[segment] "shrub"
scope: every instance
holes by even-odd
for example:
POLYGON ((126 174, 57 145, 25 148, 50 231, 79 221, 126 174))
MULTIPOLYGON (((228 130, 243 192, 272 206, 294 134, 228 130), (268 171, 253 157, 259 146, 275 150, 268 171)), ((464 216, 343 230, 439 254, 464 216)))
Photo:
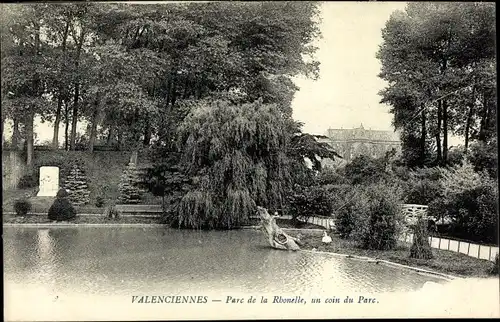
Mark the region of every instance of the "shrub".
POLYGON ((472 143, 470 147, 470 151, 469 156, 470 161, 474 166, 475 171, 482 171, 486 170, 489 174, 491 178, 496 178, 498 174, 498 159, 497 142, 496 138, 490 141, 492 142, 485 143, 480 141, 472 143))
POLYGON ((402 213, 400 207, 401 201, 400 196, 396 189, 387 185, 381 184, 377 184, 367 187, 366 196, 368 203, 368 212, 361 214, 353 232, 353 238, 359 242, 361 247, 367 249, 389 250, 394 248, 397 244, 397 239, 402 220, 402 213))
POLYGON ((289 196, 290 206, 290 212, 293 219, 304 218, 304 219, 310 216, 330 216, 332 213, 332 203, 328 191, 322 186, 317 185, 313 186, 307 186, 295 185, 293 193, 289 196))
POLYGON ((352 161, 345 166, 345 174, 346 178, 350 180, 354 184, 368 184, 375 183, 379 181, 388 177, 386 170, 385 158, 377 158, 377 159, 364 155, 360 155, 352 160, 352 161))
POLYGON ((104 201, 104 197, 100 196, 97 196, 95 205, 97 205, 95 206, 99 208, 103 207, 105 202, 104 201))
POLYGON ((440 168, 421 168, 419 169, 407 172, 403 182, 403 192, 403 199, 405 203, 414 204, 428 205, 443 194, 443 188, 440 180, 442 176, 440 168))
POLYGON ((69 199, 76 205, 88 204, 90 200, 90 191, 87 184, 87 179, 85 174, 80 168, 77 164, 74 164, 71 170, 66 179, 66 181, 64 186, 69 195, 69 199))
POLYGON ((108 205, 110 206, 106 207, 104 214, 105 216, 111 219, 118 219, 120 218, 120 214, 118 210, 116 209, 116 205, 112 204, 114 205, 108 205))
POLYGON ((499 273, 499 254, 497 253, 496 257, 495 255, 495 260, 490 270, 489 271, 490 274, 494 275, 498 275, 499 273))
POLYGON ((341 238, 350 238, 351 234, 354 230, 356 225, 359 221, 359 216, 368 212, 369 211, 368 204, 369 201, 365 192, 360 189, 351 189, 343 190, 344 193, 340 195, 336 195, 339 197, 333 202, 338 206, 334 209, 335 213, 335 227, 341 238))
POLYGON ((23 175, 19 180, 18 185, 18 189, 24 189, 33 188, 38 186, 38 179, 36 175, 32 174, 26 174, 28 175, 23 175))
POLYGON ((495 186, 487 183, 475 188, 469 189, 452 196, 445 200, 443 205, 446 210, 447 215, 454 219, 454 224, 451 228, 451 233, 458 237, 480 242, 492 243, 497 242, 498 230, 497 232, 498 222, 497 202, 498 198, 495 186))
POLYGON ((466 154, 465 151, 464 147, 460 146, 456 147, 454 147, 450 149, 449 149, 448 153, 447 164, 452 165, 458 165, 462 164, 465 159, 466 154))
POLYGON ((19 199, 14 202, 14 209, 17 215, 20 216, 26 216, 31 209, 32 209, 32 205, 30 201, 26 199, 22 198, 24 199, 19 199))
POLYGON ((443 195, 445 198, 449 198, 452 196, 467 190, 475 188, 479 186, 486 180, 488 180, 488 177, 481 173, 475 172, 473 165, 469 161, 465 160, 462 164, 452 167, 448 169, 440 169, 441 173, 441 181, 443 188, 443 195))
POLYGON ((427 224, 425 220, 420 217, 414 227, 413 243, 410 249, 410 258, 421 259, 432 259, 433 257, 432 251, 428 239, 427 224))
POLYGON ((402 214, 400 208, 401 199, 397 189, 391 186, 383 184, 373 184, 366 187, 357 187, 353 194, 348 197, 350 200, 343 208, 339 210, 336 219, 336 225, 337 229, 343 238, 348 238, 357 241, 362 248, 371 249, 388 250, 396 246, 397 242, 397 237, 402 226, 402 214))
POLYGON ((496 228, 498 224, 497 203, 498 199, 497 192, 498 190, 496 182, 490 179, 487 174, 479 173, 475 172, 473 167, 469 162, 464 162, 463 165, 442 171, 444 176, 441 181, 443 188, 443 194, 438 198, 429 204, 429 215, 439 218, 445 216, 450 217, 453 221, 449 231, 452 236, 474 241, 480 242, 497 243, 498 232, 496 228))
POLYGON ((325 168, 320 172, 319 172, 316 179, 319 184, 322 185, 334 185, 345 184, 349 181, 342 175, 341 171, 337 171, 334 169, 329 168, 325 168))
POLYGON ((70 202, 68 198, 69 194, 65 189, 60 189, 57 194, 55 199, 48 212, 48 219, 58 221, 70 220, 76 217, 76 211, 70 202))
POLYGON ((141 190, 138 186, 141 180, 138 174, 137 168, 134 163, 129 163, 125 169, 120 179, 119 188, 119 201, 125 204, 138 204, 141 200, 141 190))

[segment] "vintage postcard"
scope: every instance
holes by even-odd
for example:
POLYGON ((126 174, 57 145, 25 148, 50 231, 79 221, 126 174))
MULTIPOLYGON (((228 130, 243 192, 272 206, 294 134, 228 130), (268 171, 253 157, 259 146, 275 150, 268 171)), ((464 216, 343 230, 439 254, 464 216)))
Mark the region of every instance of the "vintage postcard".
POLYGON ((1 3, 2 226, 5 321, 204 320, 293 319, 500 317, 499 279, 496 45, 495 2, 475 2, 161 1, 1 3))

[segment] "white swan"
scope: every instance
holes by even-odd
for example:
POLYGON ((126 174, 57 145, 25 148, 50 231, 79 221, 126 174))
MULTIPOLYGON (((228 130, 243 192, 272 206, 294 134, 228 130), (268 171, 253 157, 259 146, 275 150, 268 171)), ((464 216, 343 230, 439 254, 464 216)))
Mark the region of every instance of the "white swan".
POLYGON ((328 244, 332 242, 332 238, 329 236, 328 236, 326 231, 325 231, 322 238, 322 242, 326 244, 328 244))

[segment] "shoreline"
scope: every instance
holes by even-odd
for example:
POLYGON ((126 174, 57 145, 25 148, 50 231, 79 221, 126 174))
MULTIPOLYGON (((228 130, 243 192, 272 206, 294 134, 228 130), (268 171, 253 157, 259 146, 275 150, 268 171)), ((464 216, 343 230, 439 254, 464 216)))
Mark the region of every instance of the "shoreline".
MULTIPOLYGON (((349 253, 341 252, 334 250, 317 250, 314 243, 307 242, 305 245, 301 246, 301 251, 312 253, 327 254, 333 256, 348 258, 365 261, 374 264, 381 264, 413 271, 422 274, 440 278, 448 281, 470 277, 486 278, 486 275, 478 276, 478 274, 450 274, 449 271, 426 267, 425 265, 410 265, 389 259, 385 259, 377 257, 357 255, 355 250, 349 253)), ((88 227, 101 228, 107 227, 112 228, 122 227, 133 228, 154 228, 165 227, 169 229, 176 229, 167 226, 161 223, 143 223, 137 222, 133 223, 115 222, 110 222, 114 219, 108 219, 111 221, 106 223, 83 223, 61 222, 31 223, 21 223, 3 222, 4 227, 48 228, 88 227)), ((283 230, 292 232, 309 234, 309 237, 315 235, 319 235, 326 229, 304 228, 292 228, 282 227, 283 230)), ((249 226, 243 226, 237 229, 248 230, 258 230, 260 226, 253 225, 249 226)), ((120 218, 129 217, 135 217, 133 216, 124 216, 120 218)), ((342 250, 349 251, 348 247, 342 250)), ((96 216, 91 213, 90 216, 96 216)))

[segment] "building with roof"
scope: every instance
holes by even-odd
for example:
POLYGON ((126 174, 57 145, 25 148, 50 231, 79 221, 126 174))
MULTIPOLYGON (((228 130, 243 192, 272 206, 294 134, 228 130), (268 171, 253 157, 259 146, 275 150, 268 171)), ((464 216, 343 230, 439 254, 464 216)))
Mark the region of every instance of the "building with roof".
POLYGON ((397 132, 365 129, 361 123, 360 127, 352 129, 327 129, 327 138, 322 138, 321 141, 329 143, 335 150, 339 154, 344 157, 343 161, 348 162, 357 156, 361 155, 365 155, 373 157, 380 157, 384 156, 386 152, 395 149, 398 153, 401 149, 399 136, 397 132))

